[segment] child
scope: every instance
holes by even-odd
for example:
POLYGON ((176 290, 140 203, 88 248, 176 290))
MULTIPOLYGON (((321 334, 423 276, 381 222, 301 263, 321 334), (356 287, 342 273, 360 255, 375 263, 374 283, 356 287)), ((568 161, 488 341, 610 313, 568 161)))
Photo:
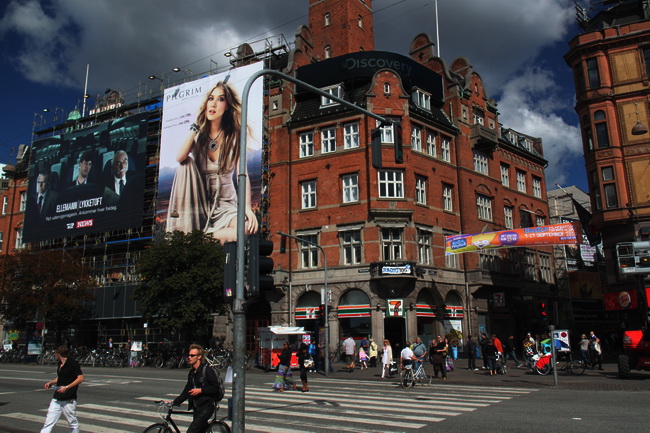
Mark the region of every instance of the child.
POLYGON ((361 370, 366 369, 368 369, 367 363, 368 359, 368 357, 366 353, 363 348, 360 348, 359 351, 359 358, 361 365, 361 370))

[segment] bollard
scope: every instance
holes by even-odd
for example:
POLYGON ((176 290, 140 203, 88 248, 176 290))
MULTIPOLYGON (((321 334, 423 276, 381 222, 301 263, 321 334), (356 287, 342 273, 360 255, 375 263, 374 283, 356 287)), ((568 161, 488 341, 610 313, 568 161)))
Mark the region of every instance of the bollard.
POLYGON ((233 399, 234 398, 230 397, 228 399, 228 418, 226 418, 230 421, 232 421, 233 407, 233 399))

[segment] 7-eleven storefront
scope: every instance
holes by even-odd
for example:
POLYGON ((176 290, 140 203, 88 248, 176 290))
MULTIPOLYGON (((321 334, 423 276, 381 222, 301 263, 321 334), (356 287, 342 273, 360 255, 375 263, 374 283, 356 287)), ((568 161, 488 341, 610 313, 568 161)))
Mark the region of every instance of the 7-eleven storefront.
POLYGON ((454 291, 450 291, 444 299, 444 307, 438 308, 431 293, 427 290, 422 290, 418 295, 414 308, 416 316, 417 328, 417 334, 427 344, 438 335, 449 338, 451 344, 462 345, 464 310, 462 304, 462 299, 458 293, 454 291))

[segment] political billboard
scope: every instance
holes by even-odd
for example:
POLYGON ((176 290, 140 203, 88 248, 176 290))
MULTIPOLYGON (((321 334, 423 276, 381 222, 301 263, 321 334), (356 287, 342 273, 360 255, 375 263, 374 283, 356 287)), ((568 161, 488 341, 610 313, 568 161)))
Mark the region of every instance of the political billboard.
POLYGON ((23 236, 24 241, 31 242, 142 226, 145 167, 147 163, 146 152, 149 123, 149 113, 141 113, 34 141, 32 145, 29 170, 29 179, 23 236))
POLYGON ((236 240, 237 203, 241 199, 245 200, 246 234, 252 234, 259 230, 258 216, 261 192, 263 89, 263 79, 255 80, 249 93, 246 125, 241 125, 242 103, 241 96, 246 83, 251 75, 263 69, 263 63, 259 62, 169 88, 164 91, 156 224, 158 229, 167 232, 178 230, 184 232, 200 230, 211 234, 223 243, 236 240), (246 158, 247 174, 246 197, 238 198, 237 189, 240 154, 240 138, 242 127, 246 130, 246 158))

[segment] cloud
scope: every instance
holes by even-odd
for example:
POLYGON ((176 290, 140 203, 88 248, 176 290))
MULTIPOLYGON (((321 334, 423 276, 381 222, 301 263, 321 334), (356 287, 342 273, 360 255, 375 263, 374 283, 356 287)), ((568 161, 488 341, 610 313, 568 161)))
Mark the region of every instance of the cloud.
POLYGON ((571 167, 575 160, 582 156, 582 142, 579 128, 566 122, 557 112, 569 109, 573 102, 562 97, 561 88, 557 85, 551 72, 536 66, 529 66, 510 78, 501 90, 501 97, 498 102, 498 109, 501 114, 499 120, 507 128, 512 128, 528 135, 543 138, 544 157, 550 162, 546 172, 547 185, 566 183, 571 174, 571 167))

